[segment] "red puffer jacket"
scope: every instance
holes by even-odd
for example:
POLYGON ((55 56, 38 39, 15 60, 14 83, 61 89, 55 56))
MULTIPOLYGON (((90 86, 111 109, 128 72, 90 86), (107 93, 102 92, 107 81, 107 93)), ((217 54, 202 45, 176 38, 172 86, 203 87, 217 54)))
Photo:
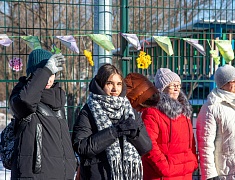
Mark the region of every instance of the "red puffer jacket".
POLYGON ((182 114, 175 119, 171 119, 163 113, 154 107, 151 107, 143 109, 142 114, 142 118, 146 127, 148 133, 152 141, 152 145, 153 147, 151 151, 142 157, 144 173, 144 180, 158 180, 162 179, 167 180, 192 180, 192 174, 198 166, 194 139, 192 125, 190 119, 182 114))

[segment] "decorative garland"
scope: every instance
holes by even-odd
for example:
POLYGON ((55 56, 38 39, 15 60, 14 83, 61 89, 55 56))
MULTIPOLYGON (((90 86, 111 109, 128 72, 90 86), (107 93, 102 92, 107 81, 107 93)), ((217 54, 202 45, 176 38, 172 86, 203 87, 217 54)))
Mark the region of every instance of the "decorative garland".
MULTIPOLYGON (((138 50, 140 50, 138 58, 136 59, 138 68, 147 69, 152 62, 151 60, 151 56, 144 52, 144 42, 148 43, 145 39, 143 42, 143 49, 141 50, 140 42, 136 34, 118 33, 121 35, 131 44, 138 50)), ((214 40, 215 44, 217 47, 220 53, 223 57, 227 63, 234 59, 234 53, 232 47, 231 40, 214 40)), ((91 38, 94 42, 106 50, 110 51, 115 49, 112 43, 106 34, 88 34, 87 36, 91 38)), ((157 43, 169 56, 173 55, 173 50, 170 38, 166 36, 152 36, 157 43)), ((72 51, 79 53, 79 50, 77 46, 76 41, 72 35, 67 35, 65 36, 54 36, 59 39, 60 39, 63 44, 72 51)), ((38 36, 20 36, 32 50, 41 48, 41 44, 39 40, 38 36)), ((185 41, 197 49, 201 54, 205 56, 206 54, 205 50, 204 50, 203 46, 198 43, 198 39, 183 38, 185 41)), ((208 39, 206 39, 211 49, 209 52, 214 61, 217 66, 220 62, 220 58, 217 50, 212 49, 208 39)), ((0 34, 0 44, 4 46, 9 46, 13 41, 9 39, 6 34, 0 34)), ((82 39, 84 46, 85 50, 83 52, 88 61, 91 66, 95 66, 92 58, 92 54, 85 46, 83 39, 82 39)), ((17 64, 15 61, 9 62, 9 67, 17 71, 21 69, 21 65, 17 68, 12 68, 15 66, 12 64, 17 64)), ((52 45, 51 53, 59 53, 61 50, 52 45)), ((19 62, 18 64, 20 64, 20 60, 19 62)), ((78 36, 80 35, 75 35, 78 36)))

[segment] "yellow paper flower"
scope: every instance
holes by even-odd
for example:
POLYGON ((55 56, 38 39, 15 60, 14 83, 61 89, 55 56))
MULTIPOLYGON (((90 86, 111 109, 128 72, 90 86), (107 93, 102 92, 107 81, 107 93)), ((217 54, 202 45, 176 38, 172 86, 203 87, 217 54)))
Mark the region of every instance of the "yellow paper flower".
POLYGON ((148 68, 152 61, 151 60, 151 56, 147 54, 143 51, 140 51, 139 57, 136 59, 137 63, 137 67, 139 68, 146 69, 148 68))
POLYGON ((84 50, 84 54, 88 60, 89 64, 92 66, 94 66, 94 63, 92 59, 92 55, 90 51, 86 50, 84 50))
POLYGON ((215 65, 221 64, 220 63, 220 57, 218 56, 218 52, 217 52, 214 50, 210 50, 210 52, 209 52, 211 55, 215 63, 215 65))

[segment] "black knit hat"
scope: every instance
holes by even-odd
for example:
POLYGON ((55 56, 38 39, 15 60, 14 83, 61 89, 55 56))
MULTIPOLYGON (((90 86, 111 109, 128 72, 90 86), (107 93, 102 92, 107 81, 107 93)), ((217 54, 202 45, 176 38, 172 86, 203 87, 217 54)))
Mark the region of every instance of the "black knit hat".
POLYGON ((43 49, 35 49, 37 50, 33 50, 29 55, 27 64, 27 68, 26 70, 27 76, 31 73, 32 73, 38 68, 43 68, 52 55, 52 53, 43 49))

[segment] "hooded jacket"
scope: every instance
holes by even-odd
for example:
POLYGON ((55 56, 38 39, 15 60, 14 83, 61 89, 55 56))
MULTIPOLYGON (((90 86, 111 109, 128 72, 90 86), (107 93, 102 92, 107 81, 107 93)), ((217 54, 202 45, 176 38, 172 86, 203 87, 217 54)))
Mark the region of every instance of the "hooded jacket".
MULTIPOLYGON (((74 149, 79 156, 80 160, 80 172, 82 180, 111 180, 111 168, 107 158, 106 149, 117 140, 113 135, 112 131, 108 128, 101 130, 103 131, 98 131, 96 123, 94 118, 87 104, 86 103, 80 112, 78 117, 74 125, 73 132, 72 140, 74 149)), ((141 123, 139 135, 133 139, 128 138, 128 140, 137 150, 140 156, 144 154, 151 150, 152 146, 151 141, 149 137, 143 124, 139 114, 135 110, 135 117, 138 122, 141 123)), ((106 95, 104 91, 100 88, 94 79, 90 82, 89 89, 91 93, 102 95, 106 95)), ((126 91, 125 87, 124 87, 120 96, 124 97, 126 91)), ((118 140, 121 142, 122 137, 118 140)))
POLYGON ((215 177, 219 176, 219 179, 227 180, 231 180, 235 179, 235 119, 234 121, 235 113, 235 94, 221 89, 216 88, 207 96, 207 101, 200 110, 197 120, 197 138, 200 161, 201 179, 204 180, 215 177))
POLYGON ((142 159, 144 171, 144 180, 192 180, 192 174, 198 167, 195 144, 192 126, 190 118, 191 114, 191 107, 186 98, 184 94, 181 91, 177 102, 164 93, 160 93, 160 99, 157 107, 150 107, 142 109, 142 118, 146 127, 148 133, 152 141, 153 146, 152 150, 143 156, 142 159))
POLYGON ((60 88, 58 83, 56 83, 49 89, 44 89, 52 73, 46 68, 38 68, 32 76, 28 79, 25 77, 21 77, 18 84, 14 88, 10 97, 10 106, 12 111, 17 119, 21 119, 30 115, 31 119, 23 131, 16 144, 16 147, 14 153, 14 159, 11 172, 11 179, 37 179, 41 180, 48 179, 72 180, 74 177, 76 165, 75 156, 72 147, 71 140, 67 123, 65 116, 64 106, 65 102, 65 92, 60 88))

